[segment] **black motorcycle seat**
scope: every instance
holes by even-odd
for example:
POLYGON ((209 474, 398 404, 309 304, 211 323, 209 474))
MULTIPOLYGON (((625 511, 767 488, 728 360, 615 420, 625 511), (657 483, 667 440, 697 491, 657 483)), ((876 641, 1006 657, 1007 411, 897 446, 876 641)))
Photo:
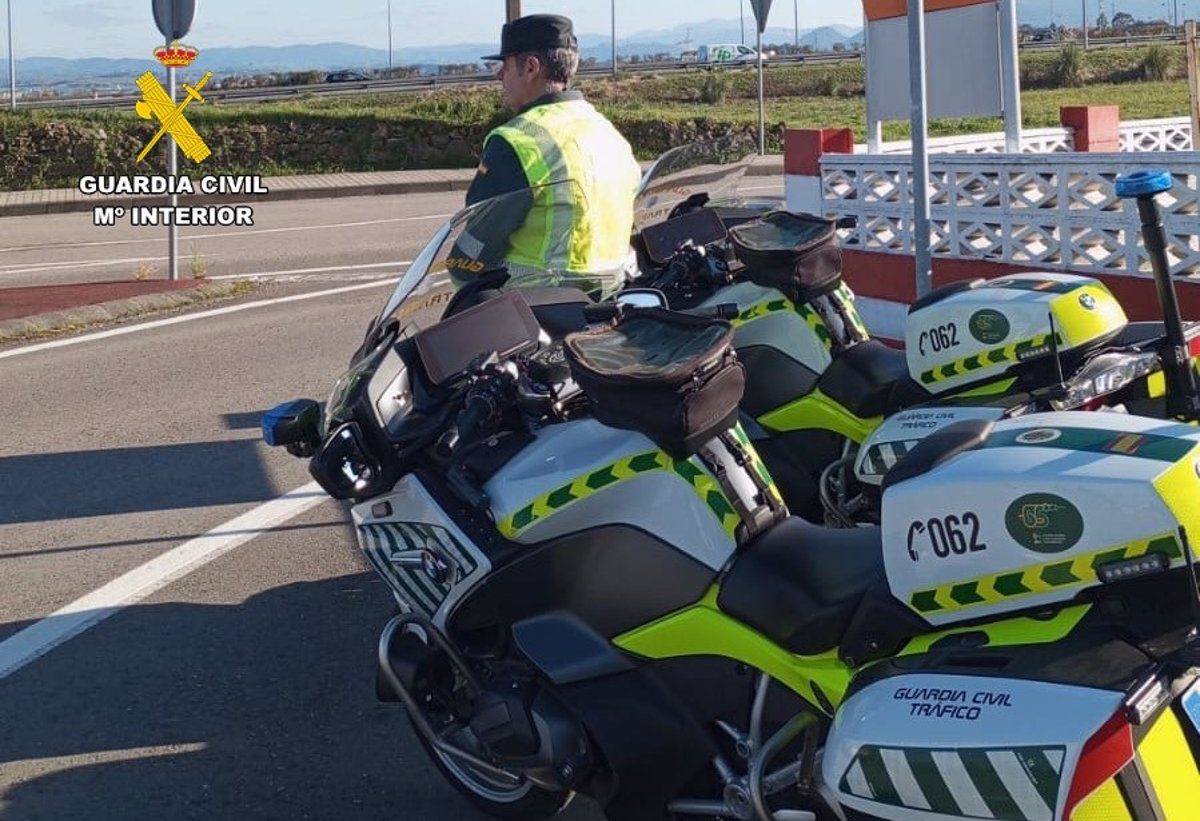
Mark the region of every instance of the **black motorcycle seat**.
POLYGON ((908 380, 909 376, 905 354, 876 340, 867 340, 851 347, 836 355, 817 381, 816 388, 863 420, 885 415, 899 408, 893 407, 892 396, 897 385, 908 380))
POLYGON ((718 600, 721 610, 797 654, 813 655, 837 648, 862 597, 873 584, 885 578, 880 529, 874 528, 833 529, 818 526, 791 516, 747 544, 722 582, 718 600))

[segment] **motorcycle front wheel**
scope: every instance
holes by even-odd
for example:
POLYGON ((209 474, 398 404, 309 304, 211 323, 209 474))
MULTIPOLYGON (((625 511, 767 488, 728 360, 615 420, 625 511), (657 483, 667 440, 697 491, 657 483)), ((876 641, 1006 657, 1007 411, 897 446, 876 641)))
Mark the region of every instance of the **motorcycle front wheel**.
POLYGON ((513 785, 472 767, 468 764, 433 748, 414 726, 414 731, 424 750, 448 782, 474 806, 492 817, 506 821, 544 821, 558 815, 573 799, 574 793, 570 791, 554 791, 543 789, 526 780, 513 785))

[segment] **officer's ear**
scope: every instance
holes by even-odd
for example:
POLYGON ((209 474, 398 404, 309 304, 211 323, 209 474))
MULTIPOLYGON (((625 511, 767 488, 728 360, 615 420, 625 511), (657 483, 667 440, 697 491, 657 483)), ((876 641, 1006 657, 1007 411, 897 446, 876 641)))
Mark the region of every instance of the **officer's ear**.
POLYGON ((517 61, 519 69, 521 74, 537 75, 542 72, 543 66, 541 57, 535 53, 525 53, 518 55, 517 61))

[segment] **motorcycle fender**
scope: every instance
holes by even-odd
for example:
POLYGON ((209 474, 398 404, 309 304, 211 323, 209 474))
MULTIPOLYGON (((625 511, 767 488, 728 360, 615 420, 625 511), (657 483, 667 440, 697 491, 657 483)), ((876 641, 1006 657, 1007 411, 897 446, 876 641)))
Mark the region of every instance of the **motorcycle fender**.
POLYGON ((873 683, 854 693, 840 706, 832 726, 822 763, 822 779, 843 807, 856 812, 903 821, 933 821, 950 817, 1000 817, 1047 821, 1060 820, 1073 775, 1085 742, 1119 709, 1123 696, 1120 692, 1028 680, 926 673, 896 675, 873 683))

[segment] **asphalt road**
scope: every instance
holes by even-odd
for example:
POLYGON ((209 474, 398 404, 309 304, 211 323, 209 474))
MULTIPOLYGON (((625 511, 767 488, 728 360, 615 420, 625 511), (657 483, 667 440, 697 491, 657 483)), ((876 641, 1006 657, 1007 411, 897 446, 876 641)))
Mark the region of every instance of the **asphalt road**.
MULTIPOLYGON (((191 277, 195 271, 213 279, 250 275, 277 281, 315 281, 369 279, 393 276, 416 254, 436 228, 464 204, 461 192, 266 202, 253 205, 254 227, 179 228, 179 276, 191 277)), ((133 227, 126 221, 111 227, 94 227, 91 212, 0 218, 0 287, 129 279, 141 273, 154 279, 167 276, 167 229, 162 227, 133 227)))
MULTIPOLYGON (((343 505, 316 494, 300 515, 274 522, 242 516, 310 482, 303 462, 259 443, 258 419, 265 408, 294 395, 324 396, 389 291, 386 280, 300 301, 258 304, 293 290, 338 290, 329 280, 305 285, 265 286, 236 312, 187 314, 173 325, 130 325, 128 334, 73 337, 68 344, 0 349, 0 583, 0 819, 342 818, 426 821, 480 818, 430 766, 398 709, 374 698, 374 643, 393 606, 387 592, 359 557, 343 505), (193 562, 111 590, 122 575, 165 559, 239 515, 231 528, 242 543, 206 563, 193 562), (91 628, 65 639, 71 621, 91 628)), ((219 273, 333 266, 348 276, 363 270, 343 266, 406 260, 452 206, 449 196, 281 204, 272 225, 318 229, 198 240, 219 273), (400 218, 420 214, 423 220, 329 229, 328 223, 400 218)), ((116 229, 81 228, 68 216, 0 220, 2 245, 37 248, 3 252, 4 265, 43 267, 56 260, 86 260, 37 273, 38 282, 59 277, 110 275, 120 267, 95 264, 155 252, 143 246, 96 246, 116 229)), ((595 807, 582 801, 564 817, 578 821, 598 818, 595 807)))

